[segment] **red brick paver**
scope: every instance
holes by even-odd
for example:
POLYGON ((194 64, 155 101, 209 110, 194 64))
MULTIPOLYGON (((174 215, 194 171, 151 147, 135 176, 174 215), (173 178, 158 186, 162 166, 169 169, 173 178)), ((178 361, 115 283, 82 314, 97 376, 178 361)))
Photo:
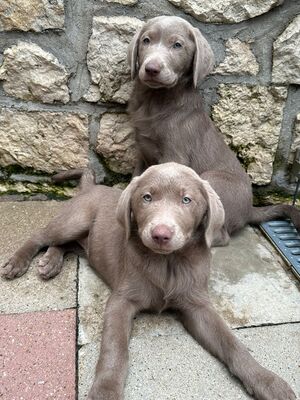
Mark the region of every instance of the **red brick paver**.
POLYGON ((76 352, 76 310, 70 310, 18 314, 0 315, 0 400, 43 400, 48 399, 63 400, 75 400, 76 352))

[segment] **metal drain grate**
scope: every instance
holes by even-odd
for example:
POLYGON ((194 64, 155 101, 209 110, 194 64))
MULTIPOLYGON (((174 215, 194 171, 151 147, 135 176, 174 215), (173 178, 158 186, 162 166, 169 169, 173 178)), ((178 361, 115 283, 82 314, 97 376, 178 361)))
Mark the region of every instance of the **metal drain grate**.
POLYGON ((269 238, 272 243, 278 250, 286 261, 291 266, 292 270, 299 280, 300 278, 300 235, 291 221, 287 220, 274 220, 268 222, 262 223, 260 226, 264 234, 269 238))
MULTIPOLYGON (((290 266, 296 276, 300 281, 300 234, 290 220, 274 220, 260 224, 260 228, 267 237, 277 249, 290 266)), ((295 191, 293 197, 293 206, 295 204, 300 187, 300 148, 298 148, 296 152, 292 168, 291 175, 294 179, 296 183, 295 191)))

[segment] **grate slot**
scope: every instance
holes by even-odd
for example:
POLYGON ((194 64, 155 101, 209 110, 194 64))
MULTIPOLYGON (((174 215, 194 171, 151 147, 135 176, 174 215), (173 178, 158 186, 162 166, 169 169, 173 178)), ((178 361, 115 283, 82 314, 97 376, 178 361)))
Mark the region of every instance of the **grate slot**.
POLYGON ((276 228, 273 229, 275 233, 281 234, 281 233, 283 234, 292 232, 297 233, 297 230, 296 229, 292 229, 290 226, 286 226, 288 227, 276 228))
POLYGON ((287 234, 289 233, 279 235, 278 237, 282 240, 290 240, 297 239, 297 233, 292 232, 292 233, 287 234))
MULTIPOLYGON (((295 249, 297 250, 291 250, 292 255, 297 255, 295 256, 300 255, 300 249, 295 249)), ((299 258, 298 260, 300 260, 299 258)))
POLYGON ((274 221, 269 221, 268 223, 270 227, 285 227, 290 226, 290 222, 285 220, 272 220, 274 221))
POLYGON ((272 221, 266 222, 260 225, 262 231, 268 238, 281 254, 290 266, 295 275, 300 279, 300 235, 293 224, 288 220, 276 220, 272 221))

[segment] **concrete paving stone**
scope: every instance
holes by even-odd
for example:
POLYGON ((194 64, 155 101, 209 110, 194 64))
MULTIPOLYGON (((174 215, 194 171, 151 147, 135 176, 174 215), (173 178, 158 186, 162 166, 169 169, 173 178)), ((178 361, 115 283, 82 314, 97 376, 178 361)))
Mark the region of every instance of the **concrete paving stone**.
MULTIPOLYGON (((239 382, 230 375, 226 368, 209 354, 188 335, 184 334, 158 337, 134 337, 131 342, 130 349, 130 367, 125 398, 127 400, 177 400, 181 399, 214 400, 219 399, 226 400, 251 398, 243 389, 239 382)), ((290 325, 288 326, 277 326, 261 328, 249 328, 233 332, 247 345, 253 356, 265 366, 285 378, 299 395, 300 387, 297 372, 299 357, 299 325, 290 325)))
MULTIPOLYGON (((241 329, 233 331, 248 347, 258 361, 282 376, 299 392, 300 388, 297 384, 297 360, 300 356, 299 341, 300 324, 288 324, 299 320, 299 295, 294 277, 285 270, 284 262, 265 238, 257 231, 251 228, 247 228, 233 239, 228 247, 213 249, 213 263, 210 289, 213 302, 225 320, 232 328, 251 325, 262 325, 270 323, 287 323, 287 325, 241 329)), ((239 383, 228 373, 226 368, 199 346, 186 332, 173 313, 158 314, 139 314, 135 320, 130 347, 130 365, 125 400, 150 400, 154 399, 167 400, 196 399, 215 400, 250 399, 239 383)), ((110 290, 96 275, 85 260, 81 258, 80 263, 79 305, 81 348, 79 354, 79 400, 84 400, 94 378, 94 369, 99 353, 104 309, 110 290)))
MULTIPOLYGON (((59 310, 76 306, 77 257, 70 254, 65 257, 64 266, 61 273, 53 279, 48 281, 44 281, 39 278, 35 268, 41 255, 35 258, 26 274, 19 278, 11 281, 0 279, 0 313, 16 313, 32 311, 59 310)), ((1 236, 0 259, 0 265, 5 262, 22 243, 33 233, 47 224, 52 217, 56 215, 62 203, 55 201, 47 201, 45 202, 22 202, 18 203, 4 202, 0 202, 0 226, 1 236)))
POLYGON ((0 315, 0 362, 1 368, 0 375, 1 379, 0 392, 0 398, 8 400, 43 400, 47 399, 62 400, 75 400, 76 396, 75 390, 76 370, 76 310, 65 310, 66 311, 28 313, 8 315, 0 315))
MULTIPOLYGON (((252 228, 248 227, 233 239, 227 247, 213 249, 213 264, 211 272, 210 286, 211 298, 216 308, 226 321, 232 328, 273 323, 300 322, 300 297, 295 278, 285 271, 284 262, 263 236, 252 228)), ((99 339, 102 328, 102 318, 106 302, 110 292, 106 285, 102 282, 88 265, 87 261, 82 258, 80 262, 79 277, 79 316, 80 320, 79 335, 79 344, 86 344, 99 339)), ((154 336, 182 333, 183 329, 180 323, 176 319, 176 315, 165 313, 161 315, 141 314, 137 316, 133 334, 138 335, 150 335, 154 336)))
POLYGON ((291 273, 287 273, 285 262, 263 235, 256 229, 248 227, 231 239, 230 244, 226 247, 213 249, 213 258, 210 282, 210 291, 212 299, 217 309, 231 327, 241 327, 271 323, 295 322, 300 321, 300 299, 297 280, 291 273))
POLYGON ((78 352, 78 390, 77 388, 78 394, 78 400, 86 400, 87 395, 92 385, 93 380, 95 371, 95 367, 99 356, 100 347, 100 337, 99 341, 87 344, 81 346, 78 352))
POLYGON ((78 313, 79 322, 78 337, 78 341, 79 345, 82 345, 93 342, 97 342, 101 335, 103 323, 103 318, 102 318, 107 300, 111 291, 109 289, 105 284, 96 274, 92 268, 88 264, 86 259, 79 257, 79 274, 78 297, 78 302, 79 306, 78 313))
MULTIPOLYGON (((252 398, 247 394, 238 380, 231 376, 226 367, 219 362, 194 341, 187 333, 156 336, 140 335, 131 337, 130 350, 129 373, 125 390, 125 400, 223 400, 244 400, 252 398)), ((234 334, 245 344, 250 352, 262 365, 283 377, 292 387, 296 394, 300 397, 299 355, 300 324, 289 324, 285 325, 234 330, 234 334)), ((100 343, 92 343, 83 346, 79 353, 79 381, 78 400, 84 400, 93 381, 95 366, 98 358, 100 343)))

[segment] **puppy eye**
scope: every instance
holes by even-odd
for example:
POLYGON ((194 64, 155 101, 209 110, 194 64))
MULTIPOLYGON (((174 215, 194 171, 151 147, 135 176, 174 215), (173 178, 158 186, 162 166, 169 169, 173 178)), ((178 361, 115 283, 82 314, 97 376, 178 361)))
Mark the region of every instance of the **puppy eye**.
POLYGON ((182 199, 182 203, 184 204, 188 204, 192 201, 191 198, 190 198, 186 196, 185 195, 182 199))
POLYGON ((173 48, 178 49, 182 47, 182 44, 180 42, 176 42, 173 44, 173 48))
POLYGON ((147 37, 146 36, 143 40, 143 44, 148 45, 146 44, 150 44, 150 39, 147 37))
POLYGON ((149 194, 146 194, 143 196, 143 200, 148 203, 149 202, 153 201, 152 200, 152 198, 151 194, 147 193, 149 194))

